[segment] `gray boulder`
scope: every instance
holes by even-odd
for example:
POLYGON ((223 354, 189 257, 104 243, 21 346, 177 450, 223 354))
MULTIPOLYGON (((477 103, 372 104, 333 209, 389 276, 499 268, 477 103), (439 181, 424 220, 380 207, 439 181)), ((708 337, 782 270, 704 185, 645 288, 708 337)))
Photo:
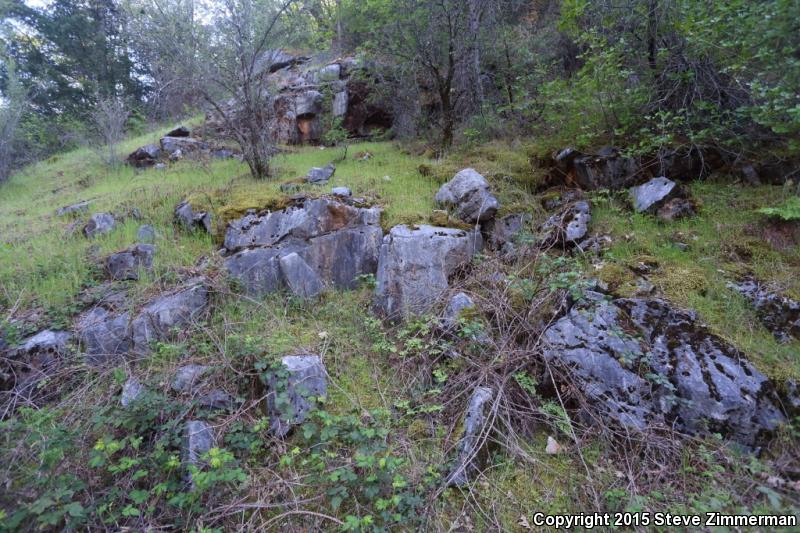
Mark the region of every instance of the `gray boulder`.
MULTIPOLYGON (((224 266, 231 277, 239 282, 250 296, 261 296, 287 286, 288 282, 280 262, 281 257, 296 253, 322 282, 340 288, 353 288, 359 275, 373 273, 377 270, 378 254, 382 236, 380 225, 380 208, 356 208, 331 199, 306 199, 302 205, 260 215, 250 214, 229 224, 225 237, 225 247, 230 256, 225 259, 224 266)), ((305 279, 310 279, 311 272, 305 269, 305 279)))
POLYGON ((88 208, 92 201, 90 200, 86 200, 67 206, 57 209, 56 214, 57 216, 61 216, 70 215, 88 212, 88 208))
POLYGON ((327 374, 319 356, 315 355, 284 356, 281 361, 285 372, 276 373, 270 378, 267 399, 267 406, 271 421, 271 430, 276 436, 283 437, 288 433, 293 425, 301 424, 316 404, 315 398, 327 396, 327 374))
POLYGON ((185 331, 198 321, 208 305, 209 299, 208 288, 200 282, 170 295, 158 297, 144 307, 131 324, 131 336, 134 350, 138 353, 148 353, 151 342, 166 340, 173 336, 173 330, 185 331))
POLYGON ((291 292, 296 296, 302 299, 315 299, 324 289, 324 285, 318 274, 295 252, 281 256, 279 260, 282 276, 291 292))
POLYGON ((467 168, 457 173, 452 180, 441 187, 435 196, 435 200, 439 205, 456 208, 456 216, 463 221, 470 223, 481 222, 493 218, 499 206, 497 199, 489 191, 489 185, 485 178, 472 168, 467 168))
POLYGON ((621 156, 616 149, 608 147, 600 150, 597 154, 585 155, 574 151, 562 158, 560 165, 564 168, 566 173, 581 189, 588 190, 604 189, 617 190, 630 186, 635 179, 639 168, 639 163, 636 159, 621 156))
POLYGON ((156 164, 161 156, 161 151, 160 147, 154 144, 148 144, 137 149, 128 156, 126 160, 132 166, 139 168, 152 166, 156 164))
POLYGON ((211 367, 203 365, 186 365, 179 368, 176 372, 176 374, 171 383, 172 390, 179 393, 189 393, 199 381, 211 368, 211 367))
POLYGON ((190 137, 191 133, 189 129, 185 126, 181 125, 170 131, 166 135, 166 137, 176 137, 183 138, 190 137))
POLYGON ((464 433, 458 443, 456 463, 447 480, 447 484, 451 486, 462 486, 466 484, 478 468, 478 457, 486 428, 487 418, 486 408, 494 398, 494 392, 486 387, 477 387, 471 396, 464 421, 464 433))
POLYGON ((793 338, 800 340, 800 302, 779 294, 752 277, 746 277, 739 281, 728 283, 728 287, 742 295, 751 305, 755 309, 757 317, 768 330, 781 342, 789 342, 793 338))
POLYGON ((643 430, 649 426, 673 427, 688 433, 718 432, 746 446, 753 446, 785 419, 770 381, 751 365, 741 353, 698 323, 693 313, 675 309, 663 300, 633 298, 610 301, 601 294, 589 291, 584 299, 544 332, 545 359, 565 372, 598 412, 607 419, 629 429, 643 430))
POLYGON ((190 137, 180 137, 164 136, 160 140, 161 149, 168 154, 172 155, 179 151, 184 154, 200 150, 204 150, 208 149, 208 145, 204 142, 190 137))
POLYGON ((134 402, 145 392, 145 388, 138 379, 134 377, 130 377, 123 386, 120 401, 123 408, 126 408, 134 402))
POLYGON ((105 259, 105 269, 111 279, 118 280, 136 280, 139 276, 139 269, 152 270, 153 257, 155 252, 155 246, 150 244, 136 244, 123 251, 112 254, 105 259))
POLYGON ((189 230, 200 229, 208 233, 212 233, 212 221, 210 213, 203 211, 194 212, 192 205, 189 202, 184 200, 175 207, 174 214, 175 221, 181 226, 189 230))
POLYGON ((88 238, 93 238, 99 235, 109 234, 116 227, 116 221, 113 215, 106 213, 96 213, 90 217, 88 223, 84 226, 83 231, 84 235, 88 238))
POLYGON ((528 213, 516 213, 487 221, 484 228, 488 236, 488 244, 493 250, 501 250, 505 244, 510 243, 532 222, 532 216, 528 213))
POLYGON ((455 328, 458 324, 463 311, 470 310, 475 308, 475 303, 468 295, 463 292, 459 292, 452 297, 448 302, 445 308, 443 320, 444 326, 448 329, 455 328))
POLYGON ((157 233, 154 227, 148 224, 140 226, 137 231, 137 240, 142 243, 154 243, 157 237, 157 233))
POLYGON ((311 168, 305 177, 305 181, 312 184, 319 185, 326 184, 335 172, 335 165, 332 163, 324 167, 315 167, 311 168))
POLYGON ((658 177, 652 179, 643 185, 637 186, 630 189, 630 194, 634 209, 638 212, 645 212, 656 208, 664 203, 676 189, 676 183, 664 177, 658 177))
POLYGON ((81 315, 76 324, 76 332, 87 358, 88 363, 94 365, 102 364, 111 360, 115 360, 127 354, 131 347, 131 341, 129 327, 130 315, 126 312, 118 314, 113 313, 101 307, 95 307, 81 315))
POLYGON ((423 225, 413 228, 403 225, 393 227, 381 245, 378 269, 375 307, 377 311, 391 319, 423 314, 429 311, 448 288, 448 279, 457 269, 468 264, 475 253, 482 249, 482 240, 480 232, 423 225))
POLYGON ((570 246, 574 245, 580 247, 582 242, 589 236, 589 225, 591 221, 591 211, 590 204, 586 201, 581 200, 567 205, 558 213, 548 218, 539 230, 541 241, 540 245, 546 247, 557 245, 570 246))
MULTIPOLYGON (((184 463, 187 469, 191 467, 202 469, 205 465, 202 456, 216 446, 216 441, 212 427, 207 422, 199 420, 191 420, 186 423, 184 434, 184 441, 182 453, 184 463)), ((187 474, 188 481, 192 484, 191 474, 191 470, 187 474)))

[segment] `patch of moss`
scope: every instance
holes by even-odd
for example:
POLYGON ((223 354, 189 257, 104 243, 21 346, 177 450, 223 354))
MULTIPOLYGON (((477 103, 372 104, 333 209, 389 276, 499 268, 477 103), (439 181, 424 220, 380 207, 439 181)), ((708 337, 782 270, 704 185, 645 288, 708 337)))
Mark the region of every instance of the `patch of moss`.
POLYGON ((434 210, 427 218, 429 223, 434 226, 454 228, 466 230, 471 230, 474 226, 452 217, 445 211, 441 210, 434 210))
POLYGON ((258 211, 275 211, 284 209, 288 207, 292 204, 292 200, 291 196, 273 189, 268 189, 257 191, 247 189, 230 194, 224 201, 224 203, 215 210, 218 230, 224 231, 224 229, 230 221, 240 218, 246 214, 251 209, 258 211))
POLYGON ((636 275, 625 265, 613 262, 605 263, 596 274, 597 278, 608 286, 608 290, 615 295, 622 297, 630 297, 635 295, 636 289, 636 275))
POLYGON ((430 433, 429 427, 428 423, 424 420, 420 419, 414 419, 409 425, 407 431, 409 438, 416 440, 428 438, 430 433))
POLYGON ((701 268, 697 267, 684 265, 685 266, 666 266, 650 279, 660 288, 668 298, 685 305, 692 294, 702 295, 706 293, 710 285, 709 278, 707 272, 701 268))

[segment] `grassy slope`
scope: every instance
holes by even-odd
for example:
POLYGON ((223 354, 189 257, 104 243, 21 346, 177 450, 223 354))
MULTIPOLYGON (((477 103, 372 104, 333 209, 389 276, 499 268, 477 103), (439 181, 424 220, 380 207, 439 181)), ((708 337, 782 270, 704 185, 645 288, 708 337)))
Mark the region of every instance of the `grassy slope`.
MULTIPOLYGON (((322 166, 340 155, 340 150, 301 147, 274 159, 275 181, 257 183, 248 177, 245 166, 235 161, 180 162, 163 171, 104 168, 89 150, 66 154, 26 169, 0 189, 0 232, 3 244, 0 260, 0 309, 3 317, 11 310, 45 309, 50 316, 40 318, 40 326, 69 322, 80 290, 102 279, 92 267, 92 258, 135 243, 135 232, 140 223, 151 223, 161 235, 153 274, 135 283, 136 293, 148 292, 158 285, 169 285, 178 272, 195 264, 200 256, 214 257, 216 237, 177 231, 171 222, 174 204, 188 196, 214 210, 218 219, 275 202, 281 195, 278 184, 304 174, 310 166, 322 166), (75 220, 53 216, 56 207, 92 198, 91 211, 125 212, 138 207, 143 220, 127 219, 114 233, 91 242, 66 230, 75 220)), ((332 378, 330 412, 340 414, 392 407, 398 401, 416 399, 436 389, 430 384, 414 384, 413 362, 386 350, 384 334, 369 319, 370 289, 329 293, 315 306, 304 306, 278 295, 257 303, 220 291, 211 324, 192 338, 162 345, 150 359, 131 362, 129 369, 153 387, 167 392, 169 375, 176 366, 193 362, 241 370, 241 347, 270 359, 289 353, 309 352, 322 354, 332 378)), ((693 190, 705 205, 697 218, 667 226, 643 216, 630 215, 620 201, 596 196, 595 227, 611 234, 615 242, 604 262, 624 265, 645 255, 656 257, 660 267, 652 279, 673 301, 695 309, 714 329, 744 349, 769 374, 798 374, 798 343, 780 346, 754 320, 743 302, 724 286, 724 277, 717 269, 730 267, 729 247, 756 218, 748 209, 773 202, 781 191, 775 188, 743 189, 696 183, 693 190), (697 236, 688 252, 680 252, 671 244, 674 231, 697 236)), ((586 442, 583 454, 544 455, 546 428, 536 433, 524 451, 526 463, 497 451, 477 491, 465 493, 449 488, 437 508, 441 523, 484 528, 497 521, 509 529, 521 529, 519 519, 536 511, 578 512, 588 504, 586 468, 591 469, 592 482, 609 490, 599 496, 610 508, 644 504, 657 496, 618 492, 614 467, 604 460, 598 443, 586 442)), ((536 181, 523 147, 495 145, 472 148, 440 163, 404 153, 388 142, 353 145, 328 186, 313 193, 343 184, 385 206, 384 227, 402 221, 421 221, 430 215, 438 183, 463 166, 472 165, 492 179, 506 206, 529 210, 540 220, 542 213, 527 187, 536 181), (365 162, 353 156, 366 150, 374 156, 365 162), (425 177, 419 172, 420 163, 432 167, 425 177)), ((458 422, 421 414, 397 419, 392 427, 395 450, 409 461, 409 475, 413 480, 425 466, 443 462, 443 450, 453 444, 458 422)), ((81 389, 52 410, 64 425, 82 431, 99 403, 118 394, 119 386, 108 372, 79 378, 95 392, 90 400, 81 389)), ((757 247, 747 266, 768 280, 781 280, 796 292, 797 250, 780 253, 757 247)), ((721 483, 698 485, 687 484, 694 508, 735 506, 736 500, 721 483)), ((276 454, 267 454, 248 471, 253 487, 270 483, 278 466, 276 454)), ((234 387, 244 398, 250 392, 227 371, 220 371, 214 379, 234 387)), ((158 132, 126 141, 123 152, 158 138, 158 132)), ((689 496, 664 490, 663 500, 689 502, 689 496)), ((86 450, 77 452, 75 464, 86 463, 86 450)), ((692 456, 693 469, 703 462, 692 456)), ((300 442, 296 435, 286 448, 300 442)), ((569 437, 554 433, 564 443, 569 437)))

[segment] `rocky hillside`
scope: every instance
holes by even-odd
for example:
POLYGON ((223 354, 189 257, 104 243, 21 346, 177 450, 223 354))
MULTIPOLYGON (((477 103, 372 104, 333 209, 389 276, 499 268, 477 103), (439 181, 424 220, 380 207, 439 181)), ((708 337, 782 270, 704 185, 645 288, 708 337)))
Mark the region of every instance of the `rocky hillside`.
MULTIPOLYGON (((535 514, 627 511, 797 515, 798 506, 797 380, 800 376, 800 227, 758 209, 782 203, 786 186, 741 186, 720 170, 694 181, 678 162, 649 173, 611 148, 587 155, 569 149, 542 159, 533 146, 493 143, 457 151, 444 159, 431 159, 409 146, 364 141, 345 148, 287 147, 275 158, 275 180, 254 181, 234 150, 212 136, 213 122, 169 129, 126 141, 130 165, 108 171, 86 150, 65 154, 26 168, 1 189, 0 328, 0 452, 3 458, 0 521, 4 530, 118 529, 249 530, 537 530, 535 514)), ((307 113, 292 114, 291 136, 318 131, 307 113)), ((315 100, 307 94, 286 89, 287 98, 315 100)))

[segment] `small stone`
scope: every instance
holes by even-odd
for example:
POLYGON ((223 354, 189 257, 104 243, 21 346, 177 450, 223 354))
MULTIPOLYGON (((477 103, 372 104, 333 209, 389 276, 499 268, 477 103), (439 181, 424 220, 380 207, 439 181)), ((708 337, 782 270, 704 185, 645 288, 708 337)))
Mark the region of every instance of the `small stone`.
POLYGON ((116 221, 112 214, 106 213, 98 213, 91 216, 88 223, 83 228, 84 235, 88 238, 93 238, 99 235, 109 234, 116 227, 116 221))
POLYGON ((113 280, 137 280, 139 277, 139 269, 151 270, 155 251, 155 246, 151 244, 137 244, 121 252, 112 254, 105 260, 105 270, 113 280))
MULTIPOLYGON (((198 468, 202 468, 204 463, 201 457, 215 446, 215 439, 212 427, 207 422, 198 420, 191 420, 186 423, 184 437, 184 445, 183 454, 184 462, 187 467, 192 466, 198 468)), ((191 482, 191 472, 187 477, 191 482)))
POLYGON ((444 325, 449 329, 456 327, 463 311, 476 308, 474 302, 466 293, 459 292, 450 299, 445 309, 444 318, 444 325))
POLYGON ((547 444, 545 450, 546 454, 553 455, 560 453, 562 451, 562 447, 552 436, 548 436, 547 440, 547 444))
POLYGON ((224 391, 219 389, 215 389, 210 392, 201 396, 198 401, 199 405, 204 408, 212 410, 230 410, 235 406, 236 402, 235 398, 231 395, 224 391))
POLYGON ((137 240, 142 243, 152 243, 156 240, 157 234, 155 228, 148 224, 146 224, 139 227, 137 231, 137 240))
POLYGON ((144 386, 135 378, 132 377, 127 380, 123 386, 120 402, 123 408, 126 408, 134 402, 145 390, 144 386))
POLYGON ((205 373, 210 370, 211 367, 203 365, 187 365, 179 368, 171 384, 172 390, 179 393, 185 393, 189 392, 205 373))
POLYGON ((631 188, 630 193, 633 203, 634 209, 638 212, 644 212, 657 207, 663 204, 673 192, 676 187, 676 183, 664 177, 654 178, 642 185, 631 188))
POLYGON ((352 196, 352 194, 351 190, 347 187, 336 187, 332 189, 331 193, 335 196, 343 197, 344 198, 348 198, 352 196))
POLYGON ((67 353, 68 349, 68 343, 72 340, 72 335, 68 332, 64 331, 44 330, 29 338, 22 344, 22 350, 30 354, 37 352, 39 353, 46 352, 55 355, 63 355, 67 353))
POLYGON ((305 181, 312 184, 324 184, 334 175, 336 167, 332 163, 324 167, 314 167, 306 174, 305 181))
POLYGON ((689 247, 689 245, 685 243, 681 242, 677 242, 673 244, 675 245, 675 247, 684 252, 688 251, 689 247))

